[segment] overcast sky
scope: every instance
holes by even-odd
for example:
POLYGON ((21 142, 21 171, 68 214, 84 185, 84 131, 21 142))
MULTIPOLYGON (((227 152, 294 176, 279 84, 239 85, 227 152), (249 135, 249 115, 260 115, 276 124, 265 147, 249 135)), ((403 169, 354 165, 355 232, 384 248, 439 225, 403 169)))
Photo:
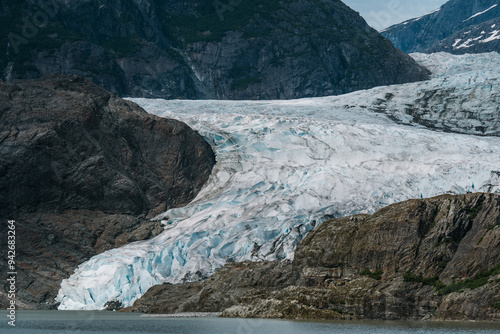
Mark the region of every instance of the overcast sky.
POLYGON ((446 0, 341 0, 347 5, 361 14, 368 23, 369 25, 378 30, 384 29, 393 24, 402 22, 408 19, 420 16, 439 8, 442 5, 448 1, 446 0))

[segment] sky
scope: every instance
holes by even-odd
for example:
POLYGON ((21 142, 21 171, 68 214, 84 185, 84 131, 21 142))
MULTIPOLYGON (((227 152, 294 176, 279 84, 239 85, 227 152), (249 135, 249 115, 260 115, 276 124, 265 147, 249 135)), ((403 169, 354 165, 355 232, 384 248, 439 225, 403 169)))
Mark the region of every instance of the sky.
POLYGON ((359 12, 367 22, 371 26, 377 30, 381 30, 394 24, 399 23, 408 19, 420 16, 428 13, 438 8, 448 1, 446 0, 341 0, 346 4, 353 9, 359 12))

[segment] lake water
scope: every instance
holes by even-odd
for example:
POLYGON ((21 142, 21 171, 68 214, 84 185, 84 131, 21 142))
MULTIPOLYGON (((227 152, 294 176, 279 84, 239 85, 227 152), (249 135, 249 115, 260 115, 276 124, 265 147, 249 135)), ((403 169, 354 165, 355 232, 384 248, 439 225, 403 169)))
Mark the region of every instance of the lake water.
POLYGON ((162 333, 169 334, 222 334, 226 333, 251 334, 297 334, 301 333, 322 334, 338 334, 342 333, 355 334, 385 334, 408 333, 416 334, 453 333, 467 333, 496 334, 500 333, 500 324, 484 323, 440 322, 394 322, 390 321, 324 322, 291 321, 281 320, 239 319, 232 319, 209 317, 187 318, 158 318, 144 317, 138 314, 114 312, 74 311, 16 311, 16 327, 8 326, 7 312, 2 310, 0 314, 2 320, 0 324, 0 333, 53 334, 112 334, 116 333, 137 334, 162 333))

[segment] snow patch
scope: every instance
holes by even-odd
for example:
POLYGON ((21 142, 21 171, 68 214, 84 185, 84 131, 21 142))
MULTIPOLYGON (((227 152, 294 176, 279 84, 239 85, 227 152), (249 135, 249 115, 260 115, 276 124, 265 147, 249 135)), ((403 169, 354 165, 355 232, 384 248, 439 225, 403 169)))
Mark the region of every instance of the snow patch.
POLYGON ((466 41, 460 45, 454 47, 455 49, 468 48, 473 46, 476 44, 471 44, 471 43, 479 40, 484 37, 481 35, 475 38, 471 38, 466 41))
POLYGON ((495 30, 489 33, 492 35, 485 39, 480 41, 480 43, 484 43, 491 42, 491 41, 500 39, 500 30, 495 30))
POLYGON ((494 4, 494 5, 487 9, 483 11, 477 13, 473 15, 467 19, 462 22, 465 22, 473 18, 483 14, 496 7, 497 5, 498 7, 498 4, 494 4))

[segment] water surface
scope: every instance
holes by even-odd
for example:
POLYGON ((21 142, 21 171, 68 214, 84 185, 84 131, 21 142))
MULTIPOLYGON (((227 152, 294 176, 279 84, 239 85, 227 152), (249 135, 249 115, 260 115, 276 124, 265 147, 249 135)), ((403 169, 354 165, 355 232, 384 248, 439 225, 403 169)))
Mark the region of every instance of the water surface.
POLYGON ((263 334, 297 334, 301 333, 322 334, 364 334, 368 333, 381 334, 409 333, 416 334, 438 334, 464 333, 496 334, 500 333, 500 323, 428 322, 361 321, 335 321, 331 322, 247 319, 232 319, 208 317, 192 318, 161 318, 142 317, 141 314, 131 313, 92 311, 17 311, 16 316, 16 328, 7 325, 7 312, 2 310, 0 314, 2 320, 0 324, 0 333, 33 334, 116 334, 120 333, 133 334, 167 333, 172 334, 222 334, 226 333, 263 334))

